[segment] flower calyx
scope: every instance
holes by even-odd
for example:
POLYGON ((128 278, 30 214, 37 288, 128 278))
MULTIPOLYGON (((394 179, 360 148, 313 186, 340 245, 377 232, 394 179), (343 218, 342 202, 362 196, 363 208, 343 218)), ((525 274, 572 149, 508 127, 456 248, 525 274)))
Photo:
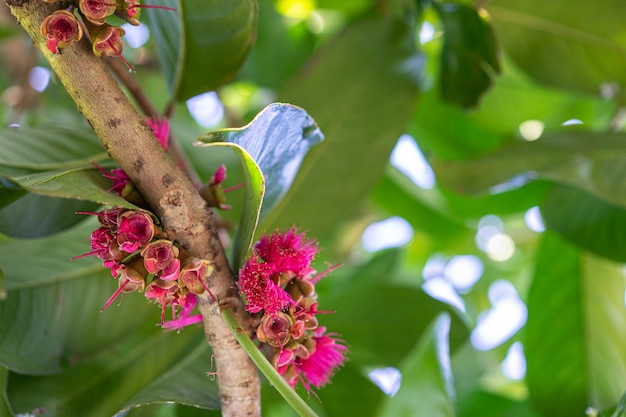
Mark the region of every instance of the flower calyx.
POLYGON ((46 38, 46 46, 49 51, 54 54, 59 53, 61 48, 65 48, 82 38, 83 34, 82 26, 74 14, 67 10, 57 10, 45 18, 42 22, 40 29, 41 33, 46 38))

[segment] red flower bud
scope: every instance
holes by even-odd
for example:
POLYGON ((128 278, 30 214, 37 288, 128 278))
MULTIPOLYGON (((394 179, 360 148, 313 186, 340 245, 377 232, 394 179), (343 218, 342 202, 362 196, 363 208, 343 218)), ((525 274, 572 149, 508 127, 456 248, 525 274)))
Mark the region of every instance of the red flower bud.
POLYGON ((125 35, 125 31, 120 27, 107 25, 106 24, 102 26, 100 30, 93 30, 92 36, 93 42, 92 48, 95 55, 100 56, 103 54, 107 56, 116 56, 122 60, 131 72, 135 70, 122 55, 123 45, 121 37, 125 35))
POLYGON ((152 274, 158 275, 160 279, 167 280, 174 280, 178 279, 180 269, 179 250, 170 240, 161 239, 156 241, 149 243, 141 252, 146 270, 152 274))
POLYGON ((60 48, 64 48, 81 39, 83 34, 82 27, 75 16, 70 12, 66 10, 57 10, 43 20, 40 30, 42 34, 46 39, 46 46, 53 54, 57 54, 60 48))
POLYGON ((116 10, 117 4, 111 0, 79 0, 78 3, 79 9, 82 15, 90 22, 99 26, 104 24, 107 17, 113 14, 116 10))

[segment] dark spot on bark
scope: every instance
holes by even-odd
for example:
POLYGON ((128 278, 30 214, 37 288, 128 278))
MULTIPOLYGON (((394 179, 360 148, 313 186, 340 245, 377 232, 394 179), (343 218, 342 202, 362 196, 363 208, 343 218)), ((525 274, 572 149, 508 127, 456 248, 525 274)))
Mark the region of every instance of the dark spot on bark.
POLYGON ((28 3, 29 0, 7 0, 6 3, 10 6, 19 7, 26 3, 28 3))
POLYGON ((168 187, 174 183, 174 179, 169 174, 165 174, 162 178, 162 184, 166 187, 168 187))
POLYGON ((125 102, 124 97, 120 96, 115 96, 114 99, 115 102, 119 104, 120 103, 125 102))
POLYGON ((138 157, 133 163, 133 167, 136 172, 141 172, 142 170, 144 165, 144 161, 142 157, 138 157))
POLYGON ((113 118, 108 120, 108 126, 112 128, 117 128, 121 123, 121 119, 117 118, 113 118))

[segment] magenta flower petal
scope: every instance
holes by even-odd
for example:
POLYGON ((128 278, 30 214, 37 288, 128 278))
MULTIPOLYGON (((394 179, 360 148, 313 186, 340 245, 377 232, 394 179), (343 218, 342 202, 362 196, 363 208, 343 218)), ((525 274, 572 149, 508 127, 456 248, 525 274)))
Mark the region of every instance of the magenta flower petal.
POLYGON ((134 252, 152 240, 155 233, 155 227, 152 218, 148 213, 141 211, 134 211, 130 210, 122 213, 118 219, 118 226, 117 241, 121 250, 130 253, 134 252))
POLYGON ((297 228, 293 227, 286 232, 275 231, 271 236, 263 235, 255 246, 255 250, 258 256, 270 265, 273 273, 285 273, 290 272, 299 278, 314 272, 310 265, 319 250, 315 239, 307 240, 304 233, 297 234, 297 228))
POLYGON ((309 389, 309 384, 319 388, 327 384, 334 373, 345 361, 346 346, 340 344, 328 334, 323 334, 326 328, 320 327, 316 330, 315 343, 315 349, 308 358, 303 360, 297 367, 305 381, 305 388, 309 389))
POLYGON ((279 311, 295 303, 289 294, 275 283, 271 278, 271 266, 266 263, 259 263, 257 257, 253 255, 246 263, 239 273, 239 284, 241 293, 245 296, 247 304, 245 309, 251 313, 255 313, 264 310, 265 314, 273 316, 279 311))

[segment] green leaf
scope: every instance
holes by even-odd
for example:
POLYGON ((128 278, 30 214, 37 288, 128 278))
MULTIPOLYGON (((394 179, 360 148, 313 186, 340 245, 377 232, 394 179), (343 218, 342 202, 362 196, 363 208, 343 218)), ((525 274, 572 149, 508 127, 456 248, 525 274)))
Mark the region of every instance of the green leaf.
POLYGON ((399 367, 402 377, 400 389, 395 396, 384 398, 378 415, 387 417, 398 416, 431 416, 454 417, 455 413, 453 404, 454 396, 450 363, 448 341, 451 319, 448 314, 442 313, 421 336, 419 342, 411 352, 403 360, 399 367))
POLYGON ((439 240, 446 242, 450 239, 461 235, 469 230, 466 226, 447 216, 428 202, 415 184, 394 168, 388 170, 386 175, 382 177, 379 183, 372 193, 372 199, 378 206, 386 210, 389 214, 403 217, 415 228, 439 240))
POLYGON ((109 182, 102 174, 99 170, 91 168, 78 168, 67 171, 50 171, 8 178, 13 182, 28 191, 36 194, 59 198, 66 198, 96 202, 96 203, 129 208, 136 209, 137 207, 120 197, 107 191, 109 182))
POLYGON ((578 246, 598 255, 620 262, 626 262, 626 237, 622 232, 626 226, 626 210, 607 203, 581 190, 569 186, 557 185, 547 193, 545 200, 541 206, 541 211, 545 224, 551 229, 578 246))
POLYGON ((406 22, 412 20, 408 15, 406 19, 380 18, 366 18, 349 27, 319 50, 306 67, 286 84, 279 95, 279 99, 305 108, 314 118, 327 138, 322 145, 315 147, 305 160, 292 188, 262 224, 268 230, 295 224, 319 238, 336 231, 341 222, 351 217, 362 204, 386 167, 391 150, 408 122, 418 91, 417 80, 422 69, 422 57, 415 51, 414 28, 406 22))
POLYGON ((465 108, 476 107, 481 96, 491 85, 494 75, 500 71, 496 41, 489 17, 486 11, 472 6, 452 3, 443 3, 439 5, 435 3, 436 9, 442 19, 444 27, 444 43, 441 55, 440 76, 440 87, 442 91, 443 98, 465 108))
POLYGON ((624 306, 625 278, 619 266, 581 252, 547 231, 539 253, 533 280, 528 297, 528 319, 524 345, 527 362, 527 382, 531 400, 544 415, 583 415, 588 405, 602 411, 617 402, 626 387, 626 313, 624 306))
MULTIPOLYGON (((106 416, 117 415, 127 408, 128 397, 149 387, 193 351, 203 338, 202 331, 186 330, 180 334, 163 332, 148 325, 148 330, 129 335, 86 362, 69 368, 59 375, 45 376, 28 376, 11 373, 9 377, 7 395, 13 410, 19 413, 26 413, 41 406, 47 410, 46 416, 106 416)), ((200 374, 205 379, 195 377, 201 384, 193 388, 204 394, 203 404, 214 408, 218 401, 216 383, 206 377, 204 369, 196 368, 196 374, 200 374)), ((162 396, 178 399, 187 394, 178 392, 176 386, 183 381, 176 379, 169 379, 171 392, 155 393, 154 400, 162 396)))
POLYGON ((99 260, 94 257, 89 257, 73 260, 69 259, 91 251, 89 240, 92 232, 100 225, 95 219, 89 219, 77 227, 49 237, 25 240, 11 239, 0 241, 0 266, 4 272, 6 290, 15 290, 56 283, 66 280, 78 278, 85 278, 106 271, 99 260), (37 262, 32 262, 33 258, 37 262))
POLYGON ((540 417, 538 414, 527 401, 519 401, 496 394, 483 391, 476 391, 458 401, 458 417, 473 417, 477 416, 486 417, 540 417))
POLYGON ((509 146, 475 159, 463 161, 444 161, 437 159, 431 161, 439 181, 446 186, 458 192, 472 194, 484 193, 497 186, 496 190, 515 187, 538 177, 579 187, 607 201, 622 207, 626 207, 626 186, 621 179, 626 174, 625 141, 626 136, 622 133, 598 133, 574 131, 546 135, 535 142, 517 142, 509 146))
MULTIPOLYGON (((206 341, 201 341, 194 350, 183 356, 167 370, 156 377, 129 400, 118 414, 146 405, 173 402, 178 404, 212 410, 220 409, 220 404, 215 377, 207 374, 215 371, 211 353, 206 341)), ((177 337, 173 335, 169 337, 177 337)))
POLYGON ((246 178, 246 194, 240 226, 238 231, 235 266, 240 266, 252 242, 260 214, 269 212, 289 189, 302 160, 312 146, 323 140, 323 135, 313 120, 303 109, 287 104, 271 104, 260 113, 247 125, 238 129, 226 129, 206 134, 196 140, 197 146, 229 146, 235 150, 241 161, 246 178))
POLYGON ((411 349, 433 319, 444 311, 452 314, 451 341, 451 348, 456 349, 467 339, 468 331, 463 319, 449 306, 426 295, 423 291, 407 287, 396 287, 381 285, 373 285, 365 287, 355 287, 348 297, 341 295, 322 301, 319 307, 323 310, 329 309, 337 313, 321 318, 321 324, 327 326, 329 330, 339 333, 350 346, 350 361, 363 365, 373 365, 396 366, 411 349), (364 308, 364 306, 375 306, 375 308, 364 308), (391 350, 389 343, 394 343, 391 350))
POLYGON ((88 201, 54 198, 33 194, 29 194, 19 200, 0 210, 0 232, 8 236, 19 238, 29 238, 47 236, 64 230, 84 220, 84 216, 76 215, 77 212, 87 212, 97 210, 99 204, 88 201))
POLYGON ((0 175, 6 175, 5 167, 19 168, 33 170, 69 170, 75 168, 82 167, 91 163, 109 159, 97 138, 91 129, 70 126, 48 125, 32 127, 7 128, 0 130, 0 148, 2 152, 0 156, 0 175))
POLYGON ((519 1, 513 0, 503 0, 496 3, 490 3, 487 8, 493 17, 497 33, 506 53, 513 58, 516 64, 542 83, 558 87, 598 94, 602 84, 611 83, 626 84, 626 62, 624 58, 624 38, 626 30, 621 23, 626 19, 626 11, 619 0, 602 0, 591 2, 583 0, 570 0, 565 8, 560 4, 538 0, 519 1))
POLYGON ((183 101, 202 93, 216 89, 230 81, 236 74, 243 63, 255 39, 258 2, 251 0, 179 0, 176 7, 171 0, 154 0, 150 5, 162 5, 177 8, 176 12, 156 9, 147 9, 146 14, 160 59, 161 67, 168 83, 173 99, 183 101))

